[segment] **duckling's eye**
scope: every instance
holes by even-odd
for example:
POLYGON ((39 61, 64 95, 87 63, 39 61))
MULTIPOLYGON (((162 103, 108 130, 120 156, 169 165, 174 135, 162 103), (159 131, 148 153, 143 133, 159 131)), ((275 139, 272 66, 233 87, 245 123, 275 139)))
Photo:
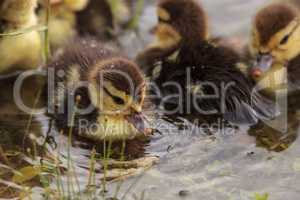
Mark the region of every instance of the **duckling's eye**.
POLYGON ((290 35, 286 35, 286 37, 285 35, 281 41, 280 40, 280 45, 283 45, 287 43, 289 39, 290 35))
POLYGON ((159 16, 158 21, 164 23, 168 23, 169 21, 170 20, 166 20, 160 17, 159 16))
POLYGON ((112 97, 115 103, 119 105, 124 105, 125 103, 123 99, 119 97, 115 96, 112 97))
POLYGON ((110 93, 108 89, 104 87, 104 91, 111 97, 116 104, 120 105, 124 105, 125 103, 125 101, 121 98, 110 93))
POLYGON ((3 19, 0 19, 0 33, 4 33, 2 32, 4 31, 6 26, 8 23, 9 22, 3 19))

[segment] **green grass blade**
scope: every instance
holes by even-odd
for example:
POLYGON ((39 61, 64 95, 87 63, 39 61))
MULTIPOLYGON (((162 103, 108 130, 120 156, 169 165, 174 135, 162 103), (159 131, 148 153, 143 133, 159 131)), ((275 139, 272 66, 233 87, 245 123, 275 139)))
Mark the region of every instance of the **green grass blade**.
POLYGON ((33 26, 23 29, 11 32, 4 33, 0 33, 0 36, 8 36, 6 37, 18 36, 28 33, 35 31, 39 31, 40 32, 48 30, 47 26, 43 25, 36 25, 34 26, 33 26))

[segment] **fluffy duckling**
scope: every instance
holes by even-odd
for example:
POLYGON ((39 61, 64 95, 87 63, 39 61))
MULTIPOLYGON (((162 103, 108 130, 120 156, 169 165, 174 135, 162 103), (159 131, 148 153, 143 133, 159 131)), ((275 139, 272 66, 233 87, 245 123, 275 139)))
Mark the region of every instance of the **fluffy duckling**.
POLYGON ((36 30, 27 31, 25 30, 37 25, 37 18, 35 12, 35 8, 37 4, 37 0, 2 0, 0 3, 0 34, 9 34, 6 36, 0 36, 0 73, 4 73, 19 69, 29 69, 36 68, 40 64, 42 55, 41 54, 41 41, 40 34, 36 30), (21 32, 24 31, 24 33, 20 34, 12 35, 8 33, 21 32))
POLYGON ((298 9, 300 9, 300 0, 274 0, 273 3, 274 4, 278 3, 289 4, 289 5, 298 9))
POLYGON ((71 10, 77 12, 75 11, 80 11, 86 8, 87 4, 88 4, 89 0, 64 0, 64 4, 67 5, 65 6, 71 10))
POLYGON ((145 128, 145 118, 143 114, 143 106, 145 95, 145 81, 142 73, 136 64, 106 48, 102 44, 90 39, 81 39, 75 41, 65 49, 63 53, 56 58, 48 66, 49 78, 54 72, 54 92, 50 91, 47 93, 54 110, 52 110, 58 126, 63 129, 71 126, 79 135, 89 139, 97 140, 113 140, 132 139, 137 136, 150 133, 149 129, 145 128), (74 112, 73 106, 78 107, 74 112), (87 109, 84 113, 82 109, 87 109))
MULTIPOLYGON (((197 3, 193 1, 187 0, 178 0, 172 1, 160 1, 157 8, 158 25, 152 29, 156 37, 156 41, 152 44, 144 51, 137 56, 137 60, 143 67, 148 66, 152 67, 154 63, 162 59, 171 55, 179 49, 181 43, 188 43, 193 38, 199 40, 206 40, 208 37, 206 14, 201 6, 197 5, 197 3)), ((149 72, 148 70, 145 71, 149 72)))
MULTIPOLYGON (((88 0, 51 0, 50 3, 51 12, 50 13, 49 26, 48 24, 49 30, 49 36, 50 44, 52 49, 56 49, 65 45, 70 39, 74 38, 77 34, 76 26, 77 22, 76 13, 84 9, 88 5, 88 0)), ((39 3, 45 8, 40 10, 39 15, 40 20, 43 24, 46 18, 47 2, 48 1, 42 0, 39 3)))
POLYGON ((134 15, 137 14, 140 5, 139 1, 135 0, 116 1, 106 0, 91 0, 85 9, 77 13, 77 26, 81 34, 87 34, 95 36, 98 38, 108 40, 106 39, 111 39, 115 36, 121 33, 124 29, 129 28, 133 28, 134 19, 134 15))
POLYGON ((85 9, 77 13, 77 26, 79 30, 80 34, 84 35, 85 34, 94 35, 98 37, 98 38, 105 39, 109 38, 110 35, 111 37, 111 32, 114 28, 114 20, 113 13, 109 4, 106 0, 94 0, 90 1, 85 9))
POLYGON ((256 60, 254 66, 251 68, 250 73, 255 81, 256 81, 261 88, 265 89, 266 93, 270 94, 274 93, 277 89, 282 89, 287 88, 291 91, 295 87, 299 87, 300 65, 300 21, 299 14, 296 9, 287 4, 276 3, 267 6, 259 11, 256 15, 253 23, 252 38, 250 49, 256 60))
POLYGON ((300 1, 298 0, 292 0, 292 3, 298 7, 299 10, 300 8, 300 1))
POLYGON ((227 47, 218 47, 211 44, 207 41, 209 33, 208 32, 206 15, 202 7, 196 1, 190 0, 161 0, 158 5, 157 13, 159 21, 155 32, 157 39, 156 43, 137 56, 137 60, 144 65, 149 65, 148 70, 152 71, 154 78, 154 82, 162 92, 164 97, 171 95, 173 98, 165 99, 160 97, 156 103, 164 103, 165 109, 174 114, 190 114, 198 116, 199 114, 212 115, 210 111, 223 115, 227 120, 237 123, 256 123, 259 118, 270 117, 273 113, 271 106, 267 104, 268 101, 252 90, 252 84, 237 67, 239 61, 239 57, 234 51, 227 47), (174 95, 178 95, 178 88, 165 87, 164 85, 169 83, 177 83, 183 91, 183 98, 175 98, 174 95), (216 91, 219 95, 223 91, 223 97, 205 99, 205 96, 216 94, 216 91), (159 66, 152 69, 158 61, 159 66), (193 99, 188 101, 187 96, 193 99))

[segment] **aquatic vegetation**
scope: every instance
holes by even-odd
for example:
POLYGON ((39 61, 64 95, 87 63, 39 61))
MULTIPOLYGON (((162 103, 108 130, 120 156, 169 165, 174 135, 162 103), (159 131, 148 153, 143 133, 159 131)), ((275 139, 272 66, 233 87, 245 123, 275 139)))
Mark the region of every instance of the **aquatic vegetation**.
POLYGON ((269 194, 267 193, 260 195, 262 194, 256 193, 255 195, 255 199, 253 200, 268 200, 269 198, 269 194))

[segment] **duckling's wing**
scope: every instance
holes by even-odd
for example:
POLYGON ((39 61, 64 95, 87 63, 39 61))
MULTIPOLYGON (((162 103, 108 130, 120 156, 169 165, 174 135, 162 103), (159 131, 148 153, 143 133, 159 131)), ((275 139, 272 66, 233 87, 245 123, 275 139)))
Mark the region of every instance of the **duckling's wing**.
POLYGON ((259 120, 269 120, 275 118, 279 113, 276 104, 272 101, 255 92, 256 93, 252 93, 251 98, 251 103, 249 104, 248 102, 242 101, 241 102, 235 98, 232 100, 235 105, 235 109, 233 110, 229 110, 224 114, 224 118, 229 121, 238 124, 245 124, 252 125, 256 124, 259 120))
MULTIPOLYGON (((200 76, 197 74, 202 74, 201 79, 209 82, 214 84, 222 93, 224 92, 222 99, 224 99, 225 108, 221 107, 219 98, 215 101, 209 100, 209 102, 201 102, 199 103, 212 106, 216 108, 221 111, 225 119, 231 122, 241 124, 254 124, 258 122, 259 119, 264 120, 272 118, 278 114, 275 104, 270 100, 264 97, 254 90, 254 86, 250 80, 246 77, 236 68, 203 67, 196 73, 192 73, 196 76, 200 76)), ((206 91, 204 87, 204 91, 206 91)))
POLYGON ((151 47, 139 53, 135 59, 138 64, 144 72, 146 76, 150 76, 153 75, 153 71, 156 66, 157 63, 164 62, 165 58, 166 58, 171 55, 176 51, 176 47, 169 48, 165 49, 158 47, 151 47))
POLYGON ((300 85, 299 77, 300 73, 300 55, 290 61, 287 67, 287 71, 289 83, 293 88, 298 89, 299 89, 300 85))
POLYGON ((227 110, 223 115, 226 120, 236 124, 248 124, 252 125, 257 123, 258 122, 258 118, 255 115, 255 111, 247 104, 243 102, 239 102, 239 100, 235 98, 234 97, 233 102, 235 105, 235 110, 231 111, 227 110))

